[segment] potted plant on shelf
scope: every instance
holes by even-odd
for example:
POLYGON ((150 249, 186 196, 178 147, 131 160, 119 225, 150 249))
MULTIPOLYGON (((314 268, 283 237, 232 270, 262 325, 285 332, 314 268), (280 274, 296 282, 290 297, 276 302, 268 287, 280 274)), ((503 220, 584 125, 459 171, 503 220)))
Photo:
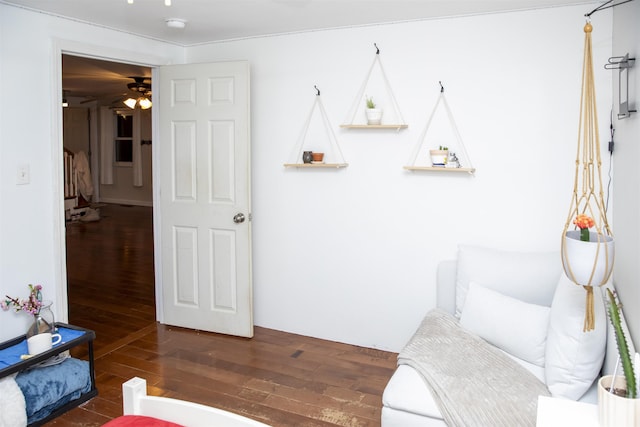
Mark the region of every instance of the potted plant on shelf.
POLYGON ((381 118, 383 113, 382 109, 378 108, 377 107, 372 97, 366 97, 366 107, 365 111, 367 119, 367 125, 377 125, 381 124, 381 118))
MULTIPOLYGON (((622 324, 620 308, 616 296, 610 289, 606 289, 607 295, 607 310, 615 335, 619 359, 613 374, 601 377, 598 383, 599 418, 600 426, 607 427, 607 426, 616 427, 636 426, 640 424, 640 399, 638 399, 637 378, 632 360, 629 346, 627 342, 622 324), (622 377, 616 374, 621 361, 622 363, 623 373, 622 377)), ((636 355, 636 363, 639 356, 636 355)), ((637 365, 635 369, 640 369, 637 365)))
POLYGON ((447 162, 448 156, 448 147, 444 146, 439 146, 439 149, 430 150, 430 154, 432 166, 437 167, 445 167, 447 162))

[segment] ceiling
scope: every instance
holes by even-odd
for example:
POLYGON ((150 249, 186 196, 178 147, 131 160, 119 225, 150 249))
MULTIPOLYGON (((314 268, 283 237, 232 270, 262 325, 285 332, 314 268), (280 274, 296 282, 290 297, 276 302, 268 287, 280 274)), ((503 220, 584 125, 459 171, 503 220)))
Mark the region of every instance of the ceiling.
POLYGON ((63 96, 73 102, 75 98, 79 98, 79 102, 92 101, 96 100, 100 104, 105 105, 122 106, 122 101, 131 96, 136 97, 133 92, 128 90, 127 85, 134 82, 133 77, 149 77, 144 83, 151 83, 151 69, 146 67, 67 55, 62 56, 62 80, 63 96))
POLYGON ((185 46, 227 40, 323 29, 438 18, 592 3, 578 0, 171 0, 172 6, 165 6, 164 0, 133 0, 133 4, 128 4, 127 0, 0 0, 0 3, 31 9, 175 44, 185 46), (167 27, 165 20, 171 18, 185 20, 186 26, 182 29, 167 27))
MULTIPOLYGON (((575 0, 171 0, 171 6, 165 6, 165 0, 134 0, 132 5, 126 0, 0 0, 0 4, 20 7, 137 35, 186 47, 200 44, 264 36, 328 29, 471 15, 593 3, 593 1, 575 0), (170 28, 165 24, 169 18, 185 21, 185 28, 170 28)), ((132 76, 151 77, 151 70, 143 67, 69 56, 63 56, 63 88, 69 97, 98 98, 103 101, 125 95, 132 76)))

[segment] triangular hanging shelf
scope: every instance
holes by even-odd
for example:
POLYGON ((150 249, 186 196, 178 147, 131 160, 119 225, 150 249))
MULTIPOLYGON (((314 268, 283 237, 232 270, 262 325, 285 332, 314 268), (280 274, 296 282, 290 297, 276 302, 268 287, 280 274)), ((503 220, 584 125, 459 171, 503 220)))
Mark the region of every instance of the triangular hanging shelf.
POLYGON ((304 125, 297 143, 292 152, 288 163, 283 164, 286 167, 309 168, 342 168, 348 166, 344 158, 321 100, 320 91, 314 86, 318 91, 306 122, 304 125), (325 153, 323 162, 303 163, 303 152, 313 150, 321 150, 325 153), (319 131, 324 131, 324 135, 318 135, 319 131), (317 132, 310 134, 310 129, 317 132))
POLYGON ((376 48, 376 54, 367 74, 356 96, 353 104, 345 120, 340 126, 344 128, 391 129, 395 129, 400 130, 408 127, 403 118, 396 100, 381 62, 378 47, 374 44, 376 48), (365 113, 366 99, 369 97, 373 98, 379 108, 383 110, 382 118, 379 124, 368 124, 365 113), (369 87, 372 77, 380 80, 377 85, 371 84, 373 87, 369 87), (381 97, 379 87, 384 87, 384 91, 381 97))
POLYGON ((472 165, 461 137, 459 133, 452 114, 445 97, 444 93, 444 89, 441 84, 440 94, 437 101, 426 125, 420 136, 409 161, 409 165, 404 167, 404 169, 411 170, 420 170, 442 172, 464 172, 472 174, 476 171, 472 165), (455 145, 443 140, 438 145, 434 145, 431 149, 436 149, 443 145, 450 146, 455 149, 456 157, 460 154, 462 158, 458 157, 458 164, 450 163, 443 166, 433 166, 430 155, 430 150, 424 147, 427 133, 431 125, 440 104, 443 106, 450 126, 450 130, 452 135, 455 140, 455 145))

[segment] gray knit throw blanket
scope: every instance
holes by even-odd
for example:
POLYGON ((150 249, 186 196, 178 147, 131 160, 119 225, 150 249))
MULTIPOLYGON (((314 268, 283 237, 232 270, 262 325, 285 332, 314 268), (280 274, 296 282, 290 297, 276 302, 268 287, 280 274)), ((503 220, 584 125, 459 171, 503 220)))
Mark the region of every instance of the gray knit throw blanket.
POLYGON ((480 427, 495 426, 515 427, 536 425, 537 400, 539 395, 550 396, 547 387, 531 373, 503 353, 480 338, 463 329, 455 317, 439 309, 435 309, 428 313, 415 334, 398 356, 398 364, 406 364, 417 370, 424 378, 448 426, 476 426, 480 427))

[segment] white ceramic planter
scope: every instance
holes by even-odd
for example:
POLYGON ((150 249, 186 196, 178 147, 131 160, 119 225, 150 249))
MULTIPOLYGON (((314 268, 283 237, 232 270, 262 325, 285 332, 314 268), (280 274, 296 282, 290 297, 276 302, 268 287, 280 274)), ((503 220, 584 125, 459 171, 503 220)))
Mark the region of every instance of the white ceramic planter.
POLYGON ((562 255, 563 267, 568 277, 577 284, 596 287, 605 284, 608 280, 612 272, 615 252, 614 242, 612 237, 604 235, 600 236, 600 242, 598 242, 598 234, 594 232, 590 232, 590 242, 585 242, 580 240, 580 230, 572 230, 566 232, 564 246, 562 255))
MULTIPOLYGON (((598 399, 599 423, 601 427, 640 427, 640 399, 631 399, 615 395, 607 391, 611 384, 613 379, 612 375, 601 377, 598 383, 598 399)), ((619 388, 626 388, 626 382, 623 376, 616 376, 614 387, 619 388)))
POLYGON ((383 110, 378 108, 369 108, 365 109, 367 120, 368 125, 377 125, 381 124, 381 120, 383 112, 383 110))

